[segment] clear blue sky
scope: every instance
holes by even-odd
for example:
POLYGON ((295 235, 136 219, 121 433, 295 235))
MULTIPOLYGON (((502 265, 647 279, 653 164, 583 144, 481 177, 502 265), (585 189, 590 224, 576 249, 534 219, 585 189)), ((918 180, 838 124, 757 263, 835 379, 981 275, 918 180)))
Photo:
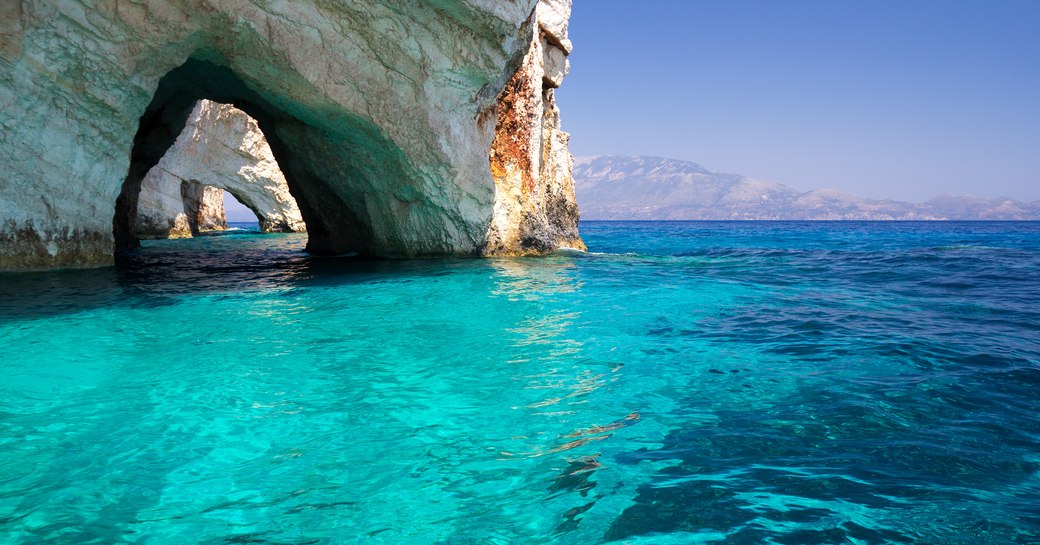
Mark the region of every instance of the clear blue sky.
POLYGON ((706 167, 785 183, 800 189, 831 187, 872 197, 923 200, 941 193, 967 193, 987 197, 1008 196, 1025 200, 1040 199, 1040 0, 1017 1, 905 0, 846 1, 660 0, 575 0, 569 33, 575 45, 571 71, 557 95, 574 155, 611 154, 656 155, 697 161, 706 167))

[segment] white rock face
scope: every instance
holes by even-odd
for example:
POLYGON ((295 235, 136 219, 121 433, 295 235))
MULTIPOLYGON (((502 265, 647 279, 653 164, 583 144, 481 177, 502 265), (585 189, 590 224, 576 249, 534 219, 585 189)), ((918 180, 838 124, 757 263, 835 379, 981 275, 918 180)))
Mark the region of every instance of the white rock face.
POLYGON ((170 238, 189 237, 201 230, 226 229, 222 191, 228 191, 257 215, 262 231, 305 232, 306 228, 297 204, 267 142, 254 119, 233 106, 202 100, 195 105, 185 127, 171 148, 143 179, 138 200, 134 232, 139 238, 170 238))
POLYGON ((203 98, 234 105, 258 120, 308 226, 308 249, 317 253, 357 252, 392 257, 528 253, 580 244, 574 224, 565 133, 560 132, 551 90, 561 72, 558 53, 548 77, 542 65, 548 46, 570 52, 565 31, 569 0, 433 0, 402 5, 394 0, 297 1, 217 0, 11 0, 0 4, 0 268, 46 268, 111 264, 114 246, 131 248, 141 182, 181 133, 196 102, 203 98), (520 155, 498 155, 495 169, 488 159, 493 140, 514 136, 526 146, 520 155), (524 97, 502 91, 511 80, 524 97), (519 102, 531 109, 509 113, 519 102))
POLYGON ((192 184, 198 199, 198 217, 197 231, 225 230, 228 228, 226 219, 226 215, 224 205, 224 190, 210 186, 204 186, 200 184, 192 184), (198 194, 201 189, 201 195, 198 194))
POLYGON ((135 222, 135 234, 142 239, 189 238, 203 230, 222 230, 227 228, 223 203, 223 190, 188 180, 182 180, 173 176, 168 176, 161 179, 147 179, 142 189, 139 201, 138 215, 135 222))

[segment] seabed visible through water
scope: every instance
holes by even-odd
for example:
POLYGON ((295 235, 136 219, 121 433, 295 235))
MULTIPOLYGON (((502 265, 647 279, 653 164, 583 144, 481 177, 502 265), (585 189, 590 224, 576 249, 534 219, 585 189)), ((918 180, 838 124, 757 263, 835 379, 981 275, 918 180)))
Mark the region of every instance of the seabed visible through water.
POLYGON ((1040 223, 585 222, 581 228, 592 253, 538 258, 390 262, 310 257, 302 252, 306 235, 235 234, 150 243, 119 268, 0 276, 0 543, 58 543, 673 544, 1037 544, 1040 537, 1040 223))

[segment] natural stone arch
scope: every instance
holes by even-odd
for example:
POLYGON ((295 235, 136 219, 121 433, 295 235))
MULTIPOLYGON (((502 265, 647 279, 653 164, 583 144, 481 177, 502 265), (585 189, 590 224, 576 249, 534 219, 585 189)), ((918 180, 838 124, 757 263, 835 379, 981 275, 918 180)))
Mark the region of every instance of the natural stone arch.
MULTIPOLYGON (((203 99, 232 105, 255 119, 279 165, 308 227, 308 251, 318 254, 336 254, 350 252, 394 255, 384 240, 382 249, 377 247, 366 197, 353 182, 366 176, 340 154, 340 161, 321 161, 315 150, 330 151, 330 142, 361 150, 370 150, 372 162, 379 165, 377 169, 391 180, 408 180, 407 165, 400 149, 381 135, 377 127, 350 113, 339 113, 334 134, 303 121, 289 109, 281 107, 253 90, 226 66, 226 61, 202 60, 213 53, 201 52, 163 77, 151 103, 142 117, 131 155, 130 169, 117 202, 113 230, 117 250, 134 248, 137 244, 133 223, 138 215, 137 205, 144 176, 157 165, 183 131, 196 104, 203 99), (334 174, 327 171, 330 162, 340 169, 334 174)), ((370 194, 378 196, 379 191, 371 190, 370 194)))
MULTIPOLYGON (((239 0, 159 0, 133 3, 78 0, 18 0, 0 20, 0 219, 0 268, 46 268, 111 264, 113 248, 133 247, 134 196, 145 173, 155 165, 179 133, 195 101, 204 98, 233 104, 256 119, 269 141, 308 226, 308 250, 317 253, 355 252, 390 257, 543 253, 564 245, 578 246, 575 214, 559 223, 549 216, 567 208, 541 202, 555 186, 566 192, 567 161, 539 162, 531 177, 492 176, 489 155, 502 109, 516 104, 498 100, 505 85, 521 68, 534 42, 564 45, 569 0, 436 0, 404 4, 390 0, 243 2, 239 0)), ((561 148, 530 140, 522 155, 543 158, 530 144, 557 154, 561 148)), ((525 166, 528 161, 518 155, 499 164, 525 166)), ((545 115, 525 123, 553 122, 545 115)))
POLYGON ((305 232, 306 228, 299 208, 264 136, 255 120, 233 106, 204 100, 196 102, 184 128, 173 145, 162 158, 144 177, 137 201, 137 212, 132 233, 139 238, 180 238, 202 230, 227 229, 223 203, 223 192, 227 191, 256 215, 262 232, 305 232))

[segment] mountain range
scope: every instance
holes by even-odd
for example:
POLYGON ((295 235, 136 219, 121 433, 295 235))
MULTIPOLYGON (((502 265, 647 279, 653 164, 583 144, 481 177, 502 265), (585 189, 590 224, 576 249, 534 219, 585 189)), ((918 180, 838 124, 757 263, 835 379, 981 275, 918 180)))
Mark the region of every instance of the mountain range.
POLYGON ((942 195, 921 203, 868 198, 832 189, 802 191, 780 183, 751 178, 737 174, 713 172, 693 162, 651 156, 591 156, 576 158, 573 171, 576 195, 583 219, 640 220, 1040 220, 1040 201, 1023 202, 1008 198, 987 199, 965 195, 942 195))

